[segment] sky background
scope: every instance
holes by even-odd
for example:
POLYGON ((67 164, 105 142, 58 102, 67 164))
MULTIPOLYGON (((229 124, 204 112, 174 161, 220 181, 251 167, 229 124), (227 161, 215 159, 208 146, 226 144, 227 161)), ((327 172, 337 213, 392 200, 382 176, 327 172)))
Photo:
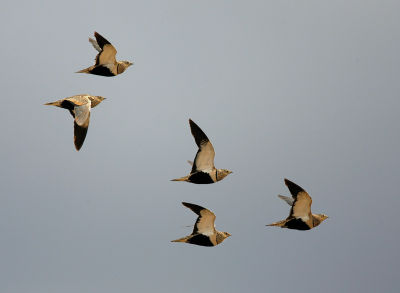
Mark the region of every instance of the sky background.
POLYGON ((87 1, 5 1, 0 11, 1 55, 0 162, 0 293, 18 293, 227 292, 399 292, 399 211, 400 87, 400 5, 398 1, 87 1), (193 160, 197 150, 187 119, 192 118, 210 138, 216 151, 215 166, 235 172, 217 184, 201 185, 168 181, 189 174, 190 167, 185 160, 193 160), (302 186, 313 198, 312 212, 329 214, 329 218, 312 231, 296 231, 264 226, 287 217, 290 208, 276 194, 290 195, 283 181, 285 177, 302 186), (93 110, 88 135, 80 152, 73 146, 73 121, 68 111, 42 104, 82 93, 104 96, 108 98, 93 110), (196 215, 181 205, 182 200, 204 206, 216 214, 216 229, 233 234, 220 245, 210 248, 169 242, 191 233, 196 215), (115 78, 73 73, 93 64, 96 52, 87 40, 97 30, 117 48, 117 60, 133 60, 136 64, 115 78))

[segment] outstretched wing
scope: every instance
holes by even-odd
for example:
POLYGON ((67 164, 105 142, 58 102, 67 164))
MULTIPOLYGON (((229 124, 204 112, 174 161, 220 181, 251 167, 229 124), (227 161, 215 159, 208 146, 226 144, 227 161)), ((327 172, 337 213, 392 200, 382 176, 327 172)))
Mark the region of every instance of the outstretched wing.
POLYGON ((308 193, 302 188, 296 184, 287 179, 285 179, 285 183, 289 189, 292 196, 294 200, 291 211, 289 217, 300 218, 301 218, 305 221, 307 221, 312 220, 311 209, 312 200, 308 193))
POLYGON ((182 203, 183 205, 189 208, 195 213, 198 215, 192 234, 202 234, 208 236, 214 235, 215 233, 215 228, 214 224, 216 216, 212 212, 207 209, 197 205, 189 203, 183 202, 182 203))
POLYGON ((287 203, 291 206, 292 206, 294 202, 294 198, 281 195, 278 195, 278 197, 285 201, 287 203))
POLYGON ((91 103, 89 100, 86 104, 80 105, 76 105, 74 109, 75 116, 74 125, 74 143, 77 150, 79 151, 83 144, 87 133, 90 120, 90 113, 91 103))
POLYGON ((96 40, 93 39, 89 37, 89 41, 95 49, 99 52, 101 52, 102 49, 101 49, 96 40))
POLYGON ((195 158, 191 173, 198 171, 211 170, 215 168, 214 163, 215 152, 213 147, 207 136, 205 134, 196 123, 189 119, 190 129, 191 127, 191 132, 194 138, 196 143, 199 148, 195 158))
POLYGON ((112 64, 116 63, 116 54, 117 52, 114 46, 107 40, 98 33, 96 32, 95 31, 94 35, 96 39, 98 47, 102 49, 96 57, 96 64, 94 65, 101 65, 112 64))

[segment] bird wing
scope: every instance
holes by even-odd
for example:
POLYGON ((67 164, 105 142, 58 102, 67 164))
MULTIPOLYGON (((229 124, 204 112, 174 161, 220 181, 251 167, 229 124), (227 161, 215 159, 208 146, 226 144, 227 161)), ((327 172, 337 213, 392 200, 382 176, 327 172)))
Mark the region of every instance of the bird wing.
POLYGON ((294 200, 291 211, 289 217, 300 218, 304 219, 307 221, 312 219, 311 209, 312 199, 306 191, 302 188, 296 184, 287 179, 285 179, 285 183, 289 189, 291 194, 294 200))
POLYGON ((292 206, 294 202, 294 198, 281 195, 278 195, 278 197, 285 201, 287 203, 291 206, 292 206))
POLYGON ((190 129, 191 127, 191 132, 199 149, 198 150, 195 157, 194 162, 191 173, 198 171, 207 170, 211 170, 215 168, 214 163, 215 152, 213 147, 207 136, 205 134, 196 123, 189 119, 190 129))
POLYGON ((74 123, 74 143, 77 150, 79 150, 82 146, 86 136, 89 124, 90 118, 90 114, 91 104, 90 99, 87 103, 80 105, 76 105, 74 109, 75 116, 74 123))
POLYGON ((189 203, 183 202, 182 203, 183 205, 189 208, 195 213, 198 215, 192 234, 202 234, 208 236, 214 235, 215 233, 215 228, 214 224, 216 216, 212 212, 207 209, 197 205, 189 203))
POLYGON ((95 49, 99 52, 101 52, 102 49, 101 49, 96 40, 93 39, 89 37, 89 41, 95 49))
POLYGON ((96 32, 94 33, 97 43, 98 47, 102 49, 96 57, 96 65, 115 64, 116 62, 116 55, 117 51, 113 45, 107 40, 98 33, 96 32))

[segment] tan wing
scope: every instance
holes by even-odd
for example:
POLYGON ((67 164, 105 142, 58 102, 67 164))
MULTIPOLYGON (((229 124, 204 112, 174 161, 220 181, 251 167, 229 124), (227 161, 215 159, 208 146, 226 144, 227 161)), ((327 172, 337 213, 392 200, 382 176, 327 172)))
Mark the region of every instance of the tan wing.
POLYGON ((196 123, 189 119, 189 123, 191 128, 191 132, 199 149, 194 160, 194 162, 191 173, 198 171, 207 170, 211 170, 215 168, 214 163, 215 152, 213 147, 207 136, 205 134, 196 123))
POLYGON ((113 45, 107 40, 98 33, 96 32, 94 33, 98 45, 102 50, 96 57, 96 65, 116 64, 116 55, 117 51, 113 45))
POLYGON ((294 202, 294 203, 291 210, 291 216, 298 218, 308 217, 311 218, 311 208, 312 200, 306 191, 298 193, 297 198, 294 202))
POLYGON ((91 103, 89 100, 87 103, 80 106, 75 106, 74 111, 75 115, 74 126, 74 143, 77 150, 79 151, 83 144, 86 136, 90 120, 90 113, 91 103))
POLYGON ((212 212, 207 209, 197 205, 189 203, 183 202, 182 203, 183 205, 189 208, 199 216, 196 221, 192 234, 202 234, 208 236, 214 235, 216 233, 214 224, 216 216, 212 212))
POLYGON ((312 217, 311 212, 311 208, 312 200, 308 193, 302 188, 296 184, 287 179, 285 179, 285 183, 289 189, 291 193, 294 200, 292 208, 289 217, 302 218, 308 217, 310 220, 312 217))

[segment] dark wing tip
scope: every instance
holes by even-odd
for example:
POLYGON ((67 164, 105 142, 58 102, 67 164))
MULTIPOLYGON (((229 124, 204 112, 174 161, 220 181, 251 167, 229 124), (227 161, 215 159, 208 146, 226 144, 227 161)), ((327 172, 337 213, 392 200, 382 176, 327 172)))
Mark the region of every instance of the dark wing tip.
POLYGON ((112 44, 110 42, 98 33, 95 30, 94 35, 95 37, 97 42, 101 49, 102 48, 103 50, 104 45, 108 44, 112 44))
POLYGON ((198 205, 185 202, 182 202, 182 203, 185 207, 189 208, 195 213, 199 215, 200 215, 201 210, 206 209, 198 205))
POLYGON ((196 123, 189 119, 190 129, 191 127, 191 132, 199 148, 202 143, 209 141, 208 137, 207 136, 196 123))
POLYGON ((305 190, 301 187, 293 182, 285 178, 284 180, 285 184, 288 188, 290 192, 293 196, 295 196, 300 192, 305 192, 305 190))
POLYGON ((192 130, 192 127, 197 127, 195 126, 199 127, 198 126, 193 120, 189 118, 189 124, 192 130))
POLYGON ((79 151, 81 148, 85 140, 88 128, 87 127, 83 127, 79 126, 74 120, 74 142, 76 150, 79 151))

